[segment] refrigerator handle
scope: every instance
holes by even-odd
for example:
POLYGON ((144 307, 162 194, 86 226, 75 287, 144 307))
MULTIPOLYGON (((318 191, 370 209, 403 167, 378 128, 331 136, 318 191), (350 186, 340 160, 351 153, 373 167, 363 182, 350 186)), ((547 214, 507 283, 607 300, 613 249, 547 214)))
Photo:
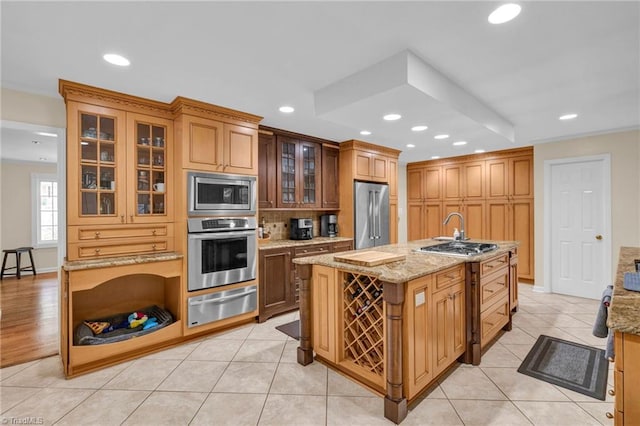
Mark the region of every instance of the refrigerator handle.
POLYGON ((372 191, 369 191, 368 204, 368 210, 369 222, 367 225, 369 233, 369 239, 372 240, 374 239, 374 221, 373 196, 372 191))
POLYGON ((375 191, 374 195, 375 215, 377 219, 376 224, 375 239, 380 239, 381 235, 380 230, 381 226, 380 209, 380 201, 379 197, 380 193, 379 191, 375 191))

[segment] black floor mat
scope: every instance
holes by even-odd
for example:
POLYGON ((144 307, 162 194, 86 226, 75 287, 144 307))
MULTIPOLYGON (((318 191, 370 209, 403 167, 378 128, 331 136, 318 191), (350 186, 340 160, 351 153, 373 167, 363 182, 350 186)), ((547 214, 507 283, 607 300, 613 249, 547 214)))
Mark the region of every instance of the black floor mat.
POLYGON ((295 320, 295 321, 288 323, 275 327, 276 329, 293 338, 299 341, 300 335, 300 324, 299 320, 295 320))

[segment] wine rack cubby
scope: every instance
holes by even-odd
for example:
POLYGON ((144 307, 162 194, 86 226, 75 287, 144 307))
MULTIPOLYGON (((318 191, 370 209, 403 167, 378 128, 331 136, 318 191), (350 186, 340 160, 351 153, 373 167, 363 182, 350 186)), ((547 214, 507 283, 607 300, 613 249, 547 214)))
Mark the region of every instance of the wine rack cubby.
POLYGON ((350 272, 343 272, 343 339, 344 344, 342 356, 342 361, 349 361, 359 368, 370 374, 384 378, 384 318, 383 287, 381 282, 376 277, 350 272))

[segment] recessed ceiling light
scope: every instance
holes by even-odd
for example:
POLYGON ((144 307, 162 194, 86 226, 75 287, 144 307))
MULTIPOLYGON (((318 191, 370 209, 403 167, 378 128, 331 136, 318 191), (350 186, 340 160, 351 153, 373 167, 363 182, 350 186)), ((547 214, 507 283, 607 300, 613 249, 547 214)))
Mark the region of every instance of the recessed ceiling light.
POLYGON ((500 24, 505 23, 513 19, 518 16, 521 10, 521 6, 517 4, 512 3, 508 3, 500 6, 491 13, 488 18, 489 23, 494 24, 500 24))
POLYGON ((384 116, 383 117, 384 120, 389 121, 393 121, 397 120, 401 118, 401 115, 399 114, 391 113, 393 114, 388 114, 384 116))
POLYGON ((559 120, 570 120, 576 118, 578 115, 574 113, 570 113, 572 114, 566 114, 559 117, 559 120))
POLYGON ((423 131, 429 128, 425 125, 418 125, 411 128, 412 131, 417 132, 423 131))
POLYGON ((407 144, 406 147, 409 148, 413 148, 416 146, 413 144, 407 144))
POLYGON ((53 137, 57 137, 58 135, 54 133, 44 132, 35 132, 35 134, 43 136, 53 137))
POLYGON ((39 160, 41 161, 45 161, 48 159, 44 157, 40 157, 39 160))
POLYGON ((371 132, 367 130, 363 130, 359 132, 361 133, 359 134, 364 135, 371 135, 371 132))
POLYGON ((285 105, 286 106, 281 106, 279 109, 280 112, 285 113, 291 113, 295 111, 295 110, 293 107, 285 105))
POLYGON ((130 61, 126 58, 118 54, 109 53, 104 55, 103 54, 103 59, 108 62, 114 65, 121 66, 128 66, 130 65, 130 61))
POLYGON ((35 144, 40 144, 41 142, 36 140, 32 140, 32 143, 35 144))
POLYGON ((438 159, 441 157, 439 156, 432 156, 431 159, 438 159))
POLYGON ((465 141, 457 141, 452 144, 455 146, 462 146, 467 144, 467 142, 465 141))
POLYGON ((449 135, 447 134, 440 134, 435 136, 434 135, 434 139, 440 140, 449 138, 449 135))
POLYGON ((483 149, 477 149, 473 152, 478 153, 483 153, 486 151, 483 149))

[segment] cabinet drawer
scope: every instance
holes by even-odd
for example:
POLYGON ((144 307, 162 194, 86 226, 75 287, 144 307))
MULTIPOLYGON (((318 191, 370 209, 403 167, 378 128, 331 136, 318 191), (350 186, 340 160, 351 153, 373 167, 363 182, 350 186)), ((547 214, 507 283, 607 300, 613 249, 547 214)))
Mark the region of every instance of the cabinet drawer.
POLYGON ((481 314, 481 347, 483 347, 495 337, 501 328, 509 322, 509 304, 507 298, 497 303, 481 314))
POLYGON ((505 254, 492 258, 482 262, 480 266, 480 275, 481 277, 491 273, 496 272, 499 268, 509 266, 509 254, 505 252, 505 254))
POLYGON ((349 251, 353 249, 353 245, 351 241, 345 241, 343 242, 337 242, 333 244, 333 252, 338 252, 349 251))
POLYGON ((294 247, 294 257, 299 257, 316 255, 330 253, 332 250, 331 244, 316 244, 312 245, 309 245, 301 247, 294 247))
POLYGON ((498 300, 508 295, 509 275, 509 268, 503 268, 503 270, 481 279, 480 290, 480 310, 483 311, 498 300))
POLYGON ((133 255, 148 253, 164 252, 173 250, 173 238, 150 238, 148 239, 140 239, 136 241, 127 240, 121 241, 98 242, 93 243, 87 242, 73 243, 69 243, 68 258, 70 260, 133 255))
POLYGON ((69 243, 95 241, 108 241, 116 239, 136 239, 173 236, 173 224, 156 224, 152 225, 93 226, 70 226, 68 234, 69 243))
POLYGON ((460 281, 465 279, 465 264, 459 265, 437 273, 435 279, 435 287, 434 291, 440 290, 448 287, 460 281))

